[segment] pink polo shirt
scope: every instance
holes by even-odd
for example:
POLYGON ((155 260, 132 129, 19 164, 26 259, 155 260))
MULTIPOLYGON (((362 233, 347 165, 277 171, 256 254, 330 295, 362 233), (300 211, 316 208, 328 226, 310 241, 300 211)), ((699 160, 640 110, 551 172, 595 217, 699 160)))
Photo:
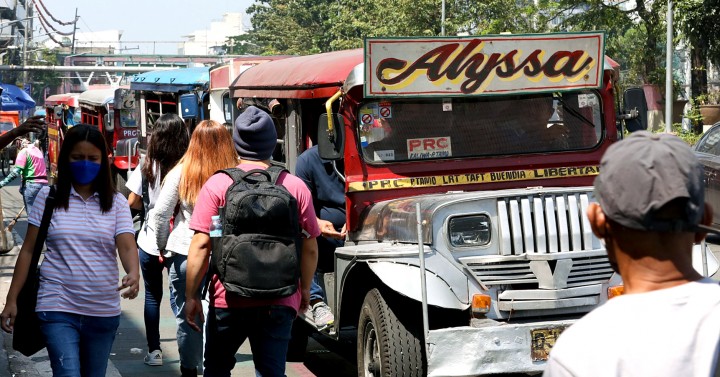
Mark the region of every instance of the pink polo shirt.
MULTIPOLYGON (((228 188, 233 182, 232 178, 222 172, 212 176, 204 185, 197 198, 189 227, 196 232, 209 233, 212 216, 218 215, 218 208, 225 205, 225 195, 228 188)), ((230 294, 226 295, 225 288, 219 280, 217 275, 212 275, 210 291, 210 305, 217 308, 266 306, 271 305, 281 305, 290 307, 298 311, 301 300, 301 292, 299 288, 292 296, 276 299, 254 299, 241 297, 230 294)), ((312 238, 318 237, 321 233, 317 223, 311 194, 304 182, 297 177, 287 173, 282 173, 279 177, 277 183, 285 187, 296 199, 298 203, 301 228, 312 238)), ((246 163, 236 166, 246 171, 265 168, 263 166, 250 163, 246 163)))

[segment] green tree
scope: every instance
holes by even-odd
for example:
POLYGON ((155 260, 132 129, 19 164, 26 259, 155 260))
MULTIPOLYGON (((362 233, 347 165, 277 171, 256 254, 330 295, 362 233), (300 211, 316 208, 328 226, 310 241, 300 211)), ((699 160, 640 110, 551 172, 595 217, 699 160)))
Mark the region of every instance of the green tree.
MULTIPOLYGON (((44 89, 47 87, 56 87, 61 85, 62 81, 59 72, 51 71, 30 71, 28 76, 29 78, 29 82, 32 83, 32 91, 31 96, 38 104, 43 95, 44 89)), ((29 54, 28 57, 28 65, 53 66, 58 65, 57 53, 55 51, 48 49, 41 49, 35 53, 29 54)))
POLYGON ((659 84, 659 79, 664 81, 664 57, 665 23, 664 16, 666 8, 666 1, 625 0, 609 6, 604 0, 588 0, 580 2, 573 0, 561 0, 557 2, 547 1, 550 21, 558 24, 561 30, 607 30, 606 53, 617 58, 623 67, 630 70, 632 77, 636 77, 639 83, 648 83, 659 84), (619 5, 626 5, 625 10, 619 5))
POLYGON ((691 87, 693 98, 707 91, 707 71, 708 61, 720 67, 720 39, 716 36, 720 35, 720 0, 678 0, 675 14, 675 19, 681 34, 681 38, 687 42, 690 48, 691 66, 691 87))

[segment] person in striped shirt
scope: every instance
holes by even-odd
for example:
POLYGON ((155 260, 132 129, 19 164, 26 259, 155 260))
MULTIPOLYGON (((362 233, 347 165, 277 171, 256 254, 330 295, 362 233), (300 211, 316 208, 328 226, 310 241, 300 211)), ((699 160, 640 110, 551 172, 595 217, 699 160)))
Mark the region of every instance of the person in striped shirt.
POLYGON ((40 190, 48 184, 46 166, 43 152, 38 147, 39 141, 32 143, 27 139, 23 138, 21 142, 22 150, 18 153, 15 164, 11 173, 0 182, 0 188, 4 187, 18 177, 22 177, 22 184, 20 188, 20 192, 23 197, 25 208, 27 212, 32 208, 35 198, 40 190))
MULTIPOLYGON (((40 282, 36 309, 47 344, 53 375, 67 375, 87 377, 105 376, 109 355, 119 323, 121 297, 131 299, 137 297, 139 286, 139 262, 130 210, 126 199, 116 191, 111 178, 105 140, 97 128, 82 124, 72 128, 67 133, 58 158, 58 173, 54 207, 46 240, 47 250, 39 270, 40 282), (119 284, 118 255, 126 273, 119 284)), ((30 212, 28 230, 16 263, 15 272, 1 316, 3 330, 11 332, 17 312, 17 296, 26 279, 49 189, 47 186, 40 191, 30 212)))

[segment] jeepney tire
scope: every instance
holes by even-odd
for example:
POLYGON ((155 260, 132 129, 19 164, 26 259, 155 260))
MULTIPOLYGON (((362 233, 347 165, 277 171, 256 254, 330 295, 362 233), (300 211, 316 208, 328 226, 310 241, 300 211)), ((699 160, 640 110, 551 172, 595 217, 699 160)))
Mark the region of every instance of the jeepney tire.
POLYGON ((424 345, 422 340, 420 327, 417 322, 405 315, 402 310, 405 299, 398 297, 393 306, 389 306, 378 289, 372 289, 367 294, 362 305, 358 323, 357 344, 358 377, 364 377, 425 376, 426 370, 424 345))
POLYGON ((293 322, 291 333, 291 338, 288 345, 288 350, 286 356, 286 362, 304 362, 309 336, 309 326, 298 316, 293 322))

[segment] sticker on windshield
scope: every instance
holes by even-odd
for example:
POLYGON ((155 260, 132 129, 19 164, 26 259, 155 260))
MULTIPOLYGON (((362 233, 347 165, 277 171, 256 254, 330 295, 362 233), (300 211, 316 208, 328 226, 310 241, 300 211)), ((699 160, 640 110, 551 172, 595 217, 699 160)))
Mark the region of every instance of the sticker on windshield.
POLYGON ((374 151, 374 160, 377 161, 394 161, 395 159, 394 150, 382 150, 378 151, 374 151))
POLYGON ((378 110, 379 108, 378 112, 380 117, 388 119, 392 118, 392 106, 390 102, 381 102, 379 105, 378 110))
POLYGON ((597 100, 595 95, 587 94, 579 94, 578 97, 578 105, 580 108, 591 107, 595 106, 597 104, 597 100))
POLYGON ((451 142, 451 138, 448 136, 444 137, 435 137, 425 138, 407 139, 408 159, 425 159, 449 157, 452 157, 451 142))

